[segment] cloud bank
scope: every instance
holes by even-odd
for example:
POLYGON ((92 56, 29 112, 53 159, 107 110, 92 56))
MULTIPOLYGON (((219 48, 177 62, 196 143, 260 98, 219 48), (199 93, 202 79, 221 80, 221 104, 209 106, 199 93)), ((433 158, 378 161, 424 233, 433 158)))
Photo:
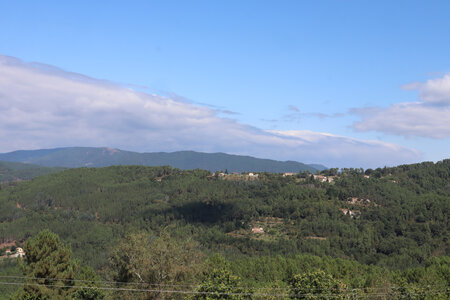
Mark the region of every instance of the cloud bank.
POLYGON ((417 161, 421 155, 416 151, 391 144, 374 141, 357 140, 351 138, 307 131, 267 131, 243 124, 231 119, 218 116, 219 112, 208 107, 184 102, 168 97, 143 93, 111 82, 94 79, 78 74, 67 72, 47 65, 23 62, 15 58, 0 55, 0 153, 20 149, 29 149, 71 146, 106 146, 142 152, 189 150, 208 152, 223 152, 283 160, 294 160, 310 163, 316 162, 332 166, 376 167, 417 161))
POLYGON ((353 124, 354 128, 359 131, 377 131, 407 137, 417 136, 438 139, 450 138, 450 75, 446 75, 441 78, 433 79, 423 82, 412 83, 402 87, 406 90, 418 90, 420 101, 394 104, 386 108, 377 108, 377 107, 353 109, 351 112, 361 116, 362 120, 353 124))

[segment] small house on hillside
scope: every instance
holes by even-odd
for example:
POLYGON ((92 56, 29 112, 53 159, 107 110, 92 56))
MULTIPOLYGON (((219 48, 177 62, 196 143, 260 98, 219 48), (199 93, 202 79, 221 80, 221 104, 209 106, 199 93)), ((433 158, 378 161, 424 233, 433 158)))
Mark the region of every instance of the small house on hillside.
POLYGON ((323 175, 313 175, 314 179, 319 181, 321 182, 325 182, 329 179, 325 176, 323 175))
POLYGON ((24 251, 21 247, 18 247, 16 248, 14 253, 10 250, 6 250, 6 255, 11 258, 20 257, 21 257, 21 258, 25 256, 25 252, 24 251))
POLYGON ((283 174, 283 177, 289 176, 293 176, 295 174, 291 172, 287 172, 283 174))
POLYGON ((24 252, 23 248, 19 247, 17 248, 16 249, 16 253, 17 257, 23 257, 25 256, 25 252, 24 252))
POLYGON ((252 233, 257 234, 264 234, 264 229, 261 227, 257 228, 259 227, 253 227, 252 229, 252 233))
POLYGON ((353 211, 349 209, 344 208, 340 208, 340 211, 345 215, 347 215, 351 217, 351 218, 355 218, 360 212, 361 211, 355 210, 353 211))

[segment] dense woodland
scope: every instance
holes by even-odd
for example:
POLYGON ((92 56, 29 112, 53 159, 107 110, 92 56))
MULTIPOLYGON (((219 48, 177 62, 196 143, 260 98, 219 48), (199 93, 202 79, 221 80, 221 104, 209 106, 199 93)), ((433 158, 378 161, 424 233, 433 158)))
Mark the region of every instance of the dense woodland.
POLYGON ((11 182, 27 180, 43 175, 48 174, 59 172, 65 169, 60 167, 44 167, 37 165, 29 164, 14 162, 6 162, 0 161, 0 184, 6 182, 11 182))
MULTIPOLYGON (((90 274, 88 278, 115 288, 132 283, 143 284, 146 289, 171 283, 173 289, 181 290, 181 285, 187 285, 194 294, 108 290, 96 290, 98 297, 115 298, 119 297, 140 298, 221 298, 267 298, 271 294, 275 298, 308 298, 309 293, 327 291, 323 299, 370 295, 377 297, 432 299, 449 297, 450 270, 448 217, 450 205, 450 159, 435 163, 425 163, 372 170, 352 169, 331 169, 322 171, 325 181, 306 172, 285 176, 281 174, 259 173, 257 177, 245 175, 224 175, 202 170, 181 170, 167 167, 119 166, 100 168, 78 168, 38 177, 26 182, 2 185, 0 192, 0 243, 13 242, 32 251, 32 242, 44 228, 58 235, 75 267, 84 270, 73 274, 90 274), (260 234, 251 229, 263 229, 260 234)), ((0 263, 0 276, 24 276, 31 272, 26 263, 4 258, 0 263)), ((19 297, 18 286, 0 285, 4 295, 19 297)))

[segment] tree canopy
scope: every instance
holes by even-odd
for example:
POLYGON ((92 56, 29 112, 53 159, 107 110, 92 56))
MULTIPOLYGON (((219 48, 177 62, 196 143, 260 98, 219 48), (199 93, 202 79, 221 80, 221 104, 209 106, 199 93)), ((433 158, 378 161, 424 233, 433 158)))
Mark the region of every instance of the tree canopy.
MULTIPOLYGON (((59 173, 42 176, 0 190, 0 242, 22 244, 32 242, 42 230, 50 228, 64 240, 58 248, 62 256, 90 266, 106 281, 122 281, 135 284, 199 284, 207 279, 192 271, 205 268, 197 262, 214 253, 219 253, 229 261, 229 268, 210 279, 240 277, 243 284, 255 287, 288 288, 290 279, 313 270, 322 270, 349 288, 356 289, 401 284, 411 291, 432 284, 449 285, 448 267, 449 243, 448 217, 450 206, 450 159, 435 163, 425 163, 372 170, 350 169, 324 171, 322 176, 300 173, 285 177, 281 174, 259 173, 257 178, 244 174, 219 175, 202 170, 183 171, 167 167, 120 166, 97 169, 93 168, 70 169, 59 173), (156 254, 168 253, 165 260, 156 254), (70 244, 74 254, 65 248, 70 244), (385 278, 386 282, 378 281, 378 277, 385 278)), ((14 265, 1 262, 0 272, 16 272, 14 265)), ((69 279, 77 280, 68 269, 64 269, 69 279)), ((47 232, 46 240, 58 244, 47 232)))

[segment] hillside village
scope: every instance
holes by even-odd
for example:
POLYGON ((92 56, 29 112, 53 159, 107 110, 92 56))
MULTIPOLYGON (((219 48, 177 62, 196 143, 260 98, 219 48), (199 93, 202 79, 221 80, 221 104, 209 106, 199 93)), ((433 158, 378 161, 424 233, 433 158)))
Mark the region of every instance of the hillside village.
POLYGON ((0 259, 11 258, 22 258, 26 255, 22 247, 18 247, 15 242, 10 242, 8 243, 4 243, 0 244, 0 259))

